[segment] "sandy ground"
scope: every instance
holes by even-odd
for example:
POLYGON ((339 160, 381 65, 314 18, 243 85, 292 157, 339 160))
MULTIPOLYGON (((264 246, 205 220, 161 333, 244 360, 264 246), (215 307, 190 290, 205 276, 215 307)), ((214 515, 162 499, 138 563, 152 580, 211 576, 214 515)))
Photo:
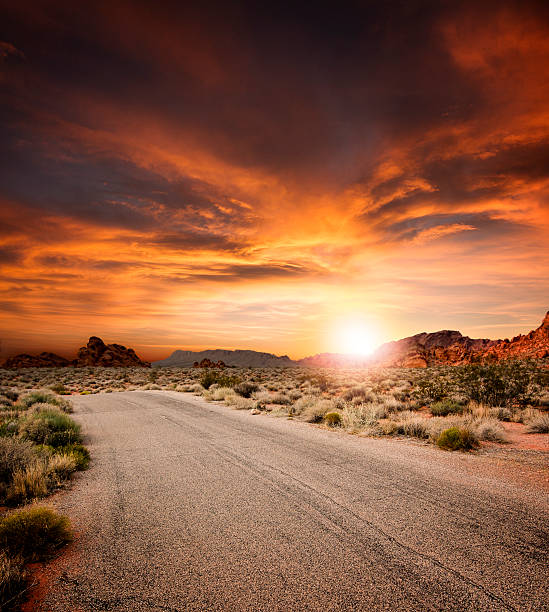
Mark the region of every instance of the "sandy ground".
POLYGON ((93 457, 92 468, 78 476, 71 489, 55 496, 52 503, 71 517, 77 536, 68 553, 40 571, 41 582, 28 609, 53 611, 122 610, 378 610, 549 610, 547 571, 549 509, 547 452, 489 447, 473 454, 443 452, 433 447, 396 440, 364 438, 211 404, 187 394, 149 391, 74 397, 75 417, 83 425, 93 457))

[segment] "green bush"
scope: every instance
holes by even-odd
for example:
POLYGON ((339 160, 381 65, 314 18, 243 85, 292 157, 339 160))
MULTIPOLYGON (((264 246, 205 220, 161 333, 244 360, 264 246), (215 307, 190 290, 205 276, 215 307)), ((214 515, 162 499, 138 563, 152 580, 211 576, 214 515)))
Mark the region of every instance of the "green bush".
POLYGON ((52 555, 57 549, 72 539, 69 520, 48 508, 36 506, 15 511, 7 515, 0 520, 0 551, 4 552, 11 557, 20 557, 26 561, 37 561, 45 559, 52 555))
POLYGON ((37 404, 49 404, 58 408, 64 412, 71 413, 72 409, 70 402, 48 391, 34 391, 20 398, 18 402, 19 406, 24 409, 28 409, 37 404))
POLYGON ((336 427, 341 425, 342 419, 340 413, 336 412, 328 412, 328 413, 324 415, 324 421, 328 426, 332 427, 336 427))
POLYGON ((200 379, 200 383, 205 389, 209 389, 213 384, 217 384, 221 387, 225 387, 234 388, 238 383, 239 385, 240 379, 236 376, 226 375, 221 372, 216 371, 212 370, 209 370, 204 373, 200 379))
POLYGON ((461 414, 463 411, 463 406, 457 402, 450 399, 446 399, 433 403, 430 408, 431 414, 434 416, 446 416, 450 414, 461 414))
POLYGON ((56 452, 63 454, 69 455, 75 460, 76 464, 76 469, 80 471, 87 469, 89 465, 90 459, 90 453, 86 447, 79 443, 72 443, 65 446, 56 449, 56 452))
POLYGON ((490 406, 526 406, 533 400, 532 393, 533 386, 539 376, 537 367, 527 361, 506 361, 501 363, 489 364, 474 364, 461 367, 456 371, 464 392, 470 400, 490 406))
POLYGON ((451 427, 441 432, 436 442, 438 447, 447 450, 469 450, 478 447, 478 441, 473 432, 466 428, 451 427))
POLYGON ((68 393, 63 383, 58 382, 50 386, 49 389, 55 393, 59 394, 60 395, 68 393))
POLYGON ((19 434, 22 439, 29 440, 37 444, 41 444, 56 447, 61 447, 75 443, 81 443, 81 439, 80 426, 68 416, 58 410, 52 409, 48 410, 42 410, 28 415, 21 419, 19 426, 19 434))

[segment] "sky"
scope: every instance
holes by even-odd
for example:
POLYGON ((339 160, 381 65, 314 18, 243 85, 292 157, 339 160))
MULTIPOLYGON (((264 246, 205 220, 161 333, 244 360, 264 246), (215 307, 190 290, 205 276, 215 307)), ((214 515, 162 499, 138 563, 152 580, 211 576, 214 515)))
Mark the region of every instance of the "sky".
POLYGON ((0 0, 0 356, 47 350, 70 356, 92 335, 131 346, 145 359, 163 358, 176 349, 235 348, 261 350, 298 358, 321 352, 345 351, 344 337, 361 328, 372 345, 424 331, 455 328, 472 337, 506 338, 537 328, 549 306, 549 5, 539 2, 395 2, 287 3, 237 2, 33 2, 0 0))

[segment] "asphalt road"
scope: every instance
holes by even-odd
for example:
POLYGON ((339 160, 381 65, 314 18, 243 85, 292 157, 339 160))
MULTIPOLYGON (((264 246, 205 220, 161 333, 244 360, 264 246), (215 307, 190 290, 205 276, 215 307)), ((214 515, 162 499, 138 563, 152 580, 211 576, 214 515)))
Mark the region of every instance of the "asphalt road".
POLYGON ((521 473, 510 479, 511 463, 480 456, 452 453, 407 442, 361 438, 279 418, 236 411, 182 393, 153 391, 103 394, 75 398, 75 418, 83 424, 94 459, 91 468, 55 500, 58 508, 70 516, 78 535, 72 550, 57 563, 44 599, 35 609, 58 611, 119 610, 284 610, 457 610, 462 611, 549 610, 547 571, 549 496, 540 489, 520 485, 521 473))

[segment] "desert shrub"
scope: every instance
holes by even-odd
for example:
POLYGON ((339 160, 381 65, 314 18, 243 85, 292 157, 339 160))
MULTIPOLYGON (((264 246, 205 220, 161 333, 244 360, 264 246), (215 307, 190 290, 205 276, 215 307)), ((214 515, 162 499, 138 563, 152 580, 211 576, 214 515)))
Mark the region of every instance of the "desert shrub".
POLYGON ((397 412, 408 409, 408 404, 404 401, 400 400, 393 396, 384 396, 380 398, 380 401, 385 407, 388 412, 397 412))
POLYGON ((60 395, 65 395, 69 393, 63 383, 58 382, 50 386, 49 389, 55 393, 59 394, 60 395))
POLYGON ((55 552, 58 548, 72 539, 69 521, 66 517, 60 515, 48 508, 35 506, 27 509, 16 510, 0 519, 0 550, 12 557, 20 557, 27 561, 36 561, 45 559, 55 552))
POLYGON ((324 415, 324 421, 328 426, 333 427, 341 426, 342 420, 340 413, 336 412, 328 412, 328 413, 324 415))
POLYGON ((358 430, 368 428, 376 425, 378 420, 386 417, 387 412, 384 404, 374 403, 357 404, 351 403, 344 406, 342 413, 343 424, 347 429, 354 430, 358 430))
POLYGON ((73 472, 77 470, 77 461, 71 454, 61 453, 56 453, 49 458, 47 468, 50 478, 54 484, 59 485, 64 480, 68 479, 73 472))
POLYGON ((463 405, 451 399, 448 398, 434 403, 430 406, 430 410, 433 416, 446 416, 450 414, 461 414, 464 409, 463 405))
POLYGON ((399 425, 398 431, 404 435, 414 437, 421 439, 426 439, 429 437, 430 429, 430 424, 426 418, 415 416, 400 422, 399 425))
POLYGON ((357 386, 349 389, 344 392, 342 396, 344 400, 348 401, 352 401, 358 398, 360 402, 370 401, 374 401, 377 397, 373 391, 362 386, 357 386))
POLYGON ((463 391, 471 400, 491 406, 509 406, 513 405, 526 406, 532 399, 532 386, 536 379, 536 368, 531 364, 525 361, 506 361, 501 363, 491 364, 475 364, 464 366, 457 370, 463 391))
POLYGON ((211 393, 210 397, 215 401, 220 401, 229 399, 229 397, 236 395, 233 389, 229 387, 216 387, 211 393))
POLYGON ((36 453, 31 442, 12 438, 0 438, 0 483, 11 483, 13 473, 18 470, 23 470, 36 459, 36 453))
POLYGON ((14 471, 11 482, 5 493, 5 500, 7 504, 13 505, 20 504, 33 499, 43 497, 48 493, 50 482, 50 474, 46 461, 38 458, 24 468, 14 471))
POLYGON ((80 426, 64 413, 54 409, 43 410, 28 415, 21 420, 19 427, 19 434, 22 439, 30 440, 36 444, 43 444, 55 447, 59 447, 74 443, 81 443, 81 439, 80 426))
POLYGON ((72 412, 72 407, 69 401, 55 395, 49 391, 34 391, 20 398, 18 402, 22 408, 27 409, 37 404, 48 404, 57 407, 64 412, 72 412))
POLYGON ((70 456, 75 462, 77 470, 84 470, 88 468, 90 460, 90 453, 86 447, 79 443, 72 443, 54 450, 57 452, 66 455, 70 456))
POLYGON ((549 393, 545 393, 538 397, 537 402, 538 405, 545 408, 549 408, 549 393))
POLYGON ((292 403, 292 401, 288 396, 283 393, 276 393, 271 396, 270 403, 280 405, 288 405, 292 403))
POLYGON ((317 404, 320 399, 318 395, 305 395, 295 401, 292 407, 292 411, 295 415, 299 416, 305 411, 311 408, 317 404))
POLYGON ((308 405, 301 411, 301 418, 305 421, 311 423, 320 423, 328 412, 333 411, 335 406, 333 401, 326 399, 322 399, 316 398, 316 402, 308 405))
POLYGON ((498 442, 506 442, 507 438, 505 430, 501 424, 497 419, 482 419, 474 424, 475 433, 479 440, 498 442))
POLYGON ((245 398, 251 398, 252 394, 258 391, 259 387, 257 384, 249 382, 242 382, 234 386, 234 391, 239 395, 245 398))
POLYGON ((235 395, 230 399, 230 404, 234 409, 239 410, 244 410, 251 409, 255 407, 257 402, 250 398, 245 398, 241 396, 235 395))
POLYGON ((418 380, 414 394, 420 402, 429 404, 433 402, 437 402, 448 396, 450 389, 447 381, 442 379, 441 377, 431 377, 418 380))
POLYGON ((438 447, 447 450, 471 450, 474 448, 478 447, 478 441, 474 433, 470 429, 466 428, 450 427, 450 428, 443 430, 438 437, 436 442, 438 447))
POLYGON ((380 419, 377 425, 379 429, 379 433, 383 435, 393 435, 401 432, 399 423, 390 419, 380 419))
POLYGON ((11 389, 1 389, 0 394, 12 402, 16 402, 20 394, 16 391, 11 389))
POLYGON ((16 604, 17 595, 24 589, 26 578, 23 559, 18 555, 16 556, 8 555, 6 551, 0 550, 0 609, 8 609, 8 603, 16 604))
POLYGON ((227 375, 222 372, 212 370, 208 370, 201 376, 200 381, 201 385, 206 389, 209 389, 213 384, 217 384, 222 387, 230 387, 232 388, 240 382, 240 379, 236 376, 227 375))
POLYGON ((540 413, 539 415, 535 416, 527 422, 526 433, 549 433, 549 414, 544 414, 540 413))

